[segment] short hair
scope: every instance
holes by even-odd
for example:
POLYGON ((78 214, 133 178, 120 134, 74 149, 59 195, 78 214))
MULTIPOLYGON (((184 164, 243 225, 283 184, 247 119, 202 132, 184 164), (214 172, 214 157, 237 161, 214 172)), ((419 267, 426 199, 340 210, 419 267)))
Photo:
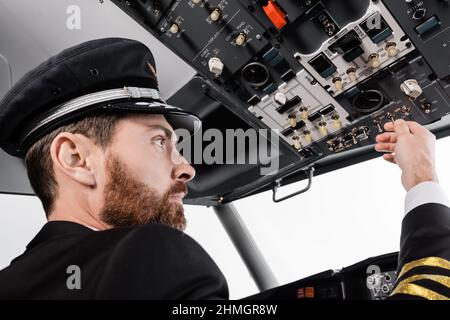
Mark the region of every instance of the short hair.
POLYGON ((75 122, 60 127, 49 133, 41 138, 35 143, 31 147, 26 153, 25 160, 28 175, 30 183, 36 195, 41 201, 47 217, 53 209, 54 203, 57 196, 57 184, 54 173, 53 166, 53 162, 50 155, 50 148, 51 144, 58 134, 65 132, 76 134, 81 134, 93 140, 95 144, 105 149, 110 143, 119 120, 132 116, 127 113, 108 113, 106 114, 96 114, 87 116, 75 122))

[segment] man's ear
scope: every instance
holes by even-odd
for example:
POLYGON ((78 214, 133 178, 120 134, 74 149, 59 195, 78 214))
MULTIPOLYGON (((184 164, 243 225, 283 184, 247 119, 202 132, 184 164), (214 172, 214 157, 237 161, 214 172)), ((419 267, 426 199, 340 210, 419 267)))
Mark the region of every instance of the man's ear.
POLYGON ((63 174, 67 177, 79 183, 92 188, 97 185, 96 175, 98 167, 95 164, 97 159, 94 159, 98 154, 95 149, 99 147, 91 140, 85 136, 80 134, 75 134, 64 132, 57 135, 53 140, 50 147, 50 152, 55 172, 59 172, 63 174))

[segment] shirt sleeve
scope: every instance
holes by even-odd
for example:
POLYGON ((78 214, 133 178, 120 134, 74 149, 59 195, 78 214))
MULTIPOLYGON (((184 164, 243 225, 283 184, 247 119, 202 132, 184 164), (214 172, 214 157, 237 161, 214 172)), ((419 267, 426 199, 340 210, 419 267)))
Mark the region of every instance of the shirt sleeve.
POLYGON ((450 207, 450 202, 446 195, 444 191, 438 183, 429 181, 421 183, 410 189, 405 198, 405 215, 406 215, 413 210, 418 207, 425 204, 432 203, 440 204, 445 206, 450 207))

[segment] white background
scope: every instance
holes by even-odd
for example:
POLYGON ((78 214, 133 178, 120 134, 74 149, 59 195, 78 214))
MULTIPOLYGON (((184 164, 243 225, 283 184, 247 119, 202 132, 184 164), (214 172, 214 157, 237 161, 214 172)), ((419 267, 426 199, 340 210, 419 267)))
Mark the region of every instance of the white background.
MULTIPOLYGON (((270 192, 236 202, 236 206, 257 242, 280 283, 286 283, 328 269, 341 268, 368 257, 398 250, 401 221, 403 217, 403 202, 405 193, 400 184, 400 172, 395 166, 377 159, 315 178, 309 192, 280 204, 272 204, 270 192)), ((165 97, 169 97, 195 74, 194 70, 163 46, 143 29, 107 0, 102 3, 92 0, 0 0, 0 53, 7 57, 12 66, 14 83, 26 72, 50 56, 69 46, 91 39, 112 36, 133 38, 143 42, 152 49, 156 59, 161 91, 165 97), (66 30, 66 8, 72 4, 80 5, 82 29, 78 30, 66 30)), ((187 206, 186 211, 189 223, 187 232, 207 250, 223 271, 229 283, 231 298, 239 298, 258 292, 256 287, 212 210, 208 208, 187 206)), ((7 266, 12 259, 24 251, 25 247, 45 222, 45 216, 38 199, 34 197, 0 195, 0 269, 7 266)), ((438 161, 441 183, 446 190, 450 190, 450 138, 438 142, 438 161)), ((4 63, 0 69, 0 96, 6 92, 8 79, 4 63)), ((303 182, 293 186, 291 190, 303 187, 303 182)))

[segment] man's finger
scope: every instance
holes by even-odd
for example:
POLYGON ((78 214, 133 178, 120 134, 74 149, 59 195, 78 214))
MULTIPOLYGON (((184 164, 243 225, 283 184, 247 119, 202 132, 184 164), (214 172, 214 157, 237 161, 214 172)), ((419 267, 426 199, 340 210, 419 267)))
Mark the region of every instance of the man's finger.
POLYGON ((394 131, 395 129, 394 124, 392 122, 388 122, 384 124, 384 130, 390 132, 394 131))
POLYGON ((385 142, 396 143, 397 141, 397 137, 396 133, 392 132, 385 132, 387 133, 380 134, 376 136, 376 142, 385 142))
POLYGON ((411 133, 409 129, 408 125, 405 120, 400 119, 398 120, 396 120, 394 125, 395 127, 395 132, 399 135, 404 135, 409 134, 411 133))
POLYGON ((375 146, 375 150, 379 152, 394 152, 395 148, 395 144, 393 143, 377 143, 375 146))
POLYGON ((395 155, 393 154, 384 154, 383 157, 383 159, 393 164, 397 164, 395 160, 395 155))

